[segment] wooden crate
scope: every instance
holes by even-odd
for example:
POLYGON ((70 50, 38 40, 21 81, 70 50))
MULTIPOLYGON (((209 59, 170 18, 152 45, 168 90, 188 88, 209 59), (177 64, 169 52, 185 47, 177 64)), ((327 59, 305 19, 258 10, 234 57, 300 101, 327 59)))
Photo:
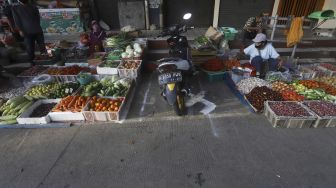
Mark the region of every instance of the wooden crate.
MULTIPOLYGON (((271 123, 273 127, 278 128, 311 128, 317 119, 316 116, 307 110, 309 112, 310 116, 304 117, 292 117, 280 116, 276 115, 272 109, 270 108, 269 104, 273 102, 280 102, 278 101, 269 101, 265 102, 265 111, 264 113, 267 118, 271 123)), ((304 108, 301 104, 296 102, 290 101, 298 104, 304 108)), ((288 101, 286 101, 284 102, 290 102, 288 101)))
POLYGON ((313 113, 317 118, 317 120, 315 122, 312 127, 317 128, 336 127, 336 117, 332 116, 320 116, 317 114, 311 109, 307 106, 306 107, 305 103, 315 102, 317 101, 305 101, 301 103, 303 104, 302 105, 311 111, 311 113, 313 113))

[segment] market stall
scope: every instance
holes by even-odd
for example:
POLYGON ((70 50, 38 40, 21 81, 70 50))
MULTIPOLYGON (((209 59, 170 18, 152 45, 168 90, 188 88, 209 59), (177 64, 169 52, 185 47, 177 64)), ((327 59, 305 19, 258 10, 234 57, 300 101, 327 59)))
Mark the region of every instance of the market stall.
POLYGON ((329 127, 336 127, 336 76, 335 74, 336 66, 331 64, 322 64, 302 65, 295 68, 289 68, 283 67, 277 72, 268 72, 264 79, 253 77, 251 75, 252 70, 248 71, 243 65, 239 65, 232 68, 232 70, 225 75, 225 80, 228 85, 236 95, 252 112, 259 113, 264 113, 267 118, 274 127, 291 128, 306 128, 329 127))
POLYGON ((133 98, 136 88, 141 76, 142 57, 146 46, 146 41, 128 37, 126 34, 119 34, 108 38, 104 42, 104 46, 105 52, 90 52, 82 48, 78 48, 77 44, 72 44, 65 48, 60 49, 60 45, 54 44, 47 44, 50 51, 60 51, 59 54, 51 53, 49 59, 56 59, 55 56, 61 56, 61 64, 54 61, 48 65, 37 65, 24 71, 17 76, 25 85, 19 89, 14 88, 9 91, 1 91, 0 96, 0 128, 30 128, 53 127, 69 127, 71 123, 78 122, 85 124, 91 124, 97 122, 116 122, 121 123, 125 117, 123 114, 127 113, 133 98))

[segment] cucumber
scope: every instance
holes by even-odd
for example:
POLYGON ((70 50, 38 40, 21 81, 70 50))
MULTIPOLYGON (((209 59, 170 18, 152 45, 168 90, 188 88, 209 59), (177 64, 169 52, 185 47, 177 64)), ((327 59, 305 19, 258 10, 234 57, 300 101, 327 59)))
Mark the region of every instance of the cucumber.
POLYGON ((5 121, 0 121, 0 125, 10 125, 18 123, 17 122, 17 120, 15 119, 11 120, 5 121))
POLYGON ((22 108, 28 103, 29 103, 29 101, 25 101, 27 102, 22 103, 15 108, 15 109, 13 110, 18 111, 22 108))
POLYGON ((14 120, 15 119, 16 121, 17 116, 13 115, 9 115, 5 116, 1 116, 0 118, 0 121, 5 121, 14 120))
POLYGON ((15 97, 15 98, 11 100, 11 99, 7 101, 7 103, 5 104, 10 105, 11 108, 15 107, 21 103, 27 100, 26 99, 26 98, 22 96, 17 96, 19 97, 15 97))
POLYGON ((31 101, 25 105, 18 113, 19 114, 21 114, 28 108, 33 104, 33 101, 31 101))

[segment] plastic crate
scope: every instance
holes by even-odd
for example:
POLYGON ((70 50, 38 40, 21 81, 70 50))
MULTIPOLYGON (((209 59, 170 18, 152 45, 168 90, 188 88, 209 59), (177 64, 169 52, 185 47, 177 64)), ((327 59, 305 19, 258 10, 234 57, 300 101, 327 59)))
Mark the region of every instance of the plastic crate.
POLYGON ((301 103, 314 114, 317 118, 317 119, 313 125, 312 127, 317 128, 335 127, 336 127, 336 117, 334 116, 320 116, 318 115, 311 109, 305 104, 313 102, 319 102, 317 101, 305 101, 301 103))
POLYGON ((276 115, 272 109, 270 108, 269 104, 275 102, 281 102, 279 101, 269 101, 265 102, 265 110, 264 114, 270 122, 274 128, 311 128, 315 122, 317 118, 317 117, 304 107, 304 106, 297 102, 291 101, 282 101, 285 102, 290 102, 299 104, 302 108, 306 109, 310 116, 304 117, 294 117, 280 116, 276 115))
POLYGON ((119 64, 118 69, 119 77, 122 78, 130 78, 135 79, 139 76, 140 72, 141 64, 142 64, 142 60, 131 60, 134 61, 138 64, 138 67, 135 69, 125 69, 121 67, 123 63, 125 63, 128 61, 122 61, 120 65, 119 64))
POLYGON ((225 71, 221 72, 211 72, 207 71, 205 72, 207 75, 207 77, 210 82, 222 81, 224 80, 224 76, 226 73, 225 71))
MULTIPOLYGON (((85 118, 86 121, 91 122, 115 122, 120 120, 122 110, 123 110, 126 98, 125 97, 117 112, 108 112, 110 111, 103 112, 89 111, 89 106, 90 100, 84 109, 83 114, 85 118)), ((102 97, 105 98, 109 98, 107 97, 102 97)))

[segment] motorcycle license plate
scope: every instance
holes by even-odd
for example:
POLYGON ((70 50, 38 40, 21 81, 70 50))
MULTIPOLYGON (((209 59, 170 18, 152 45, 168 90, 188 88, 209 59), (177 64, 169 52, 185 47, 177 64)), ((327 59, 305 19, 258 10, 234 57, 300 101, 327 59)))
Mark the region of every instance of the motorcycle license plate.
POLYGON ((172 73, 168 73, 160 74, 159 77, 159 84, 161 85, 169 83, 174 83, 183 81, 182 80, 182 73, 180 72, 170 72, 172 73))

